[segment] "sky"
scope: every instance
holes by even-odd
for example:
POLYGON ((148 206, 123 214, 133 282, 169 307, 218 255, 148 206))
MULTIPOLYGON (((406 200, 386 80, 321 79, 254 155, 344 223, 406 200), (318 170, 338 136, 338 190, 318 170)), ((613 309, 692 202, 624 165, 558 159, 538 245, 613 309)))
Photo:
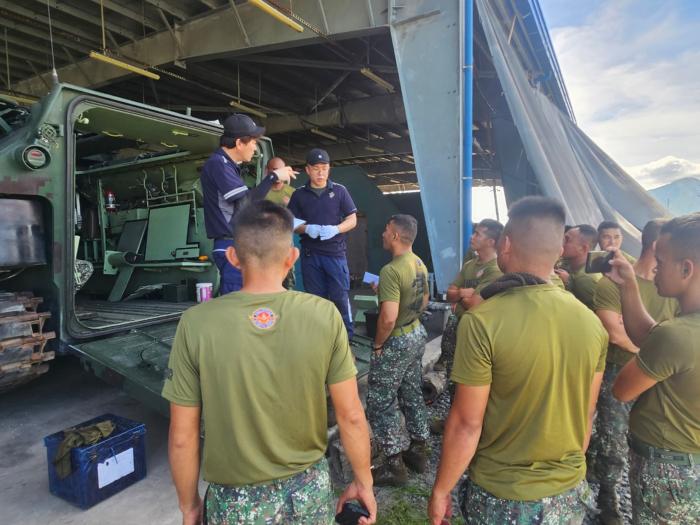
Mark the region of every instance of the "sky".
POLYGON ((700 176, 700 0, 539 0, 579 126, 604 150, 646 188, 652 188, 686 176, 700 176))

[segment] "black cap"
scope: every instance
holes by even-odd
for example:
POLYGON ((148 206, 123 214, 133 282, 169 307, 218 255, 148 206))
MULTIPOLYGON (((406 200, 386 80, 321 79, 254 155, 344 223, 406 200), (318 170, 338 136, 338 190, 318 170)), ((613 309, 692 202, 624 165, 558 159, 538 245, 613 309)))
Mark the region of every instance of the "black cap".
POLYGON ((254 137, 261 137, 265 132, 265 128, 261 126, 256 125, 254 121, 248 116, 240 113, 235 113, 226 118, 223 125, 224 129, 223 136, 231 138, 237 138, 249 136, 254 137))
POLYGON ((330 158, 328 154, 325 150, 318 148, 314 148, 307 153, 306 160, 306 165, 325 164, 330 164, 330 158))

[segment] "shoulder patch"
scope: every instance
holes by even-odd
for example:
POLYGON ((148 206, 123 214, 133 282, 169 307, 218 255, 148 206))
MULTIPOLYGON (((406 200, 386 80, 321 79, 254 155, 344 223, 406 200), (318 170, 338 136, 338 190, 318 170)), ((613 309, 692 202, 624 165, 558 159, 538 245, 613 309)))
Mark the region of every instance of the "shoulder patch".
POLYGON ((255 310, 249 317, 249 319, 254 326, 259 329, 266 330, 272 328, 276 324, 278 317, 276 313, 269 308, 265 307, 262 307, 255 310))

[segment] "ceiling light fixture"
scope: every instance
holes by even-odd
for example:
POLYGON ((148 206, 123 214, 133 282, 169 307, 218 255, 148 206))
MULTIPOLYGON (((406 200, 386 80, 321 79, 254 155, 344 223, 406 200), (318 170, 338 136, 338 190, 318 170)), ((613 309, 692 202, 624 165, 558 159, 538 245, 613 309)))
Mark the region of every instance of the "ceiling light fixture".
POLYGON ((311 128, 309 131, 314 134, 334 141, 338 141, 338 137, 332 134, 319 129, 320 128, 311 128))
POLYGON ((89 57, 126 70, 146 77, 155 80, 159 80, 160 76, 157 74, 140 67, 135 66, 126 62, 122 61, 98 52, 90 51, 89 57))
POLYGON ((298 32, 303 32, 304 28, 298 23, 275 7, 262 0, 248 0, 249 3, 270 15, 279 21, 283 23, 292 29, 298 32))
POLYGON ((391 93, 395 92, 394 86, 390 83, 377 75, 368 67, 364 67, 360 69, 360 73, 391 93))
POLYGON ((385 151, 383 149, 376 147, 368 145, 364 147, 364 149, 371 152, 380 153, 385 153, 385 151))
POLYGON ((236 100, 232 100, 229 104, 234 107, 245 113, 248 113, 257 116, 261 118, 267 118, 268 116, 266 113, 250 107, 236 100))

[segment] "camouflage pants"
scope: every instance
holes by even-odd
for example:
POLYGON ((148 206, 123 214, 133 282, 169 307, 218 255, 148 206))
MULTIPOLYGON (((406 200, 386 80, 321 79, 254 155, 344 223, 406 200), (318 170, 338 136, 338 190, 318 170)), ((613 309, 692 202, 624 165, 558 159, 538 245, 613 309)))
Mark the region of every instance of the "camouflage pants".
POLYGON ((449 316, 449 317, 444 329, 441 344, 441 353, 440 360, 444 363, 446 372, 446 378, 449 381, 454 362, 454 358, 456 347, 457 328, 459 323, 459 317, 453 314, 449 316))
POLYGON ((596 433, 597 435, 595 449, 597 456, 595 463, 595 475, 601 486, 601 493, 612 494, 616 487, 622 481, 623 473, 628 467, 628 459, 629 451, 627 441, 627 436, 631 403, 623 403, 615 399, 612 393, 612 388, 614 381, 622 366, 606 362, 606 367, 597 405, 596 433))
POLYGON ((368 382, 367 409, 368 417, 375 438, 386 456, 392 456, 402 451, 401 429, 399 407, 401 407, 405 417, 407 431, 413 439, 426 440, 429 436, 427 421, 427 413, 422 393, 422 378, 421 359, 424 352, 427 334, 421 325, 410 333, 388 338, 380 355, 372 354, 368 382))
POLYGON ((700 465, 688 466, 673 465, 644 458, 632 451, 630 455, 630 482, 632 501, 633 523, 637 525, 654 525, 659 524, 676 525, 695 524, 700 523, 700 465))
POLYGON ((570 525, 582 523, 588 510, 595 508, 591 491, 586 481, 582 481, 579 485, 561 494, 532 501, 521 501, 501 499, 491 494, 467 478, 460 488, 460 509, 468 525, 500 525, 504 524, 531 525, 570 525))
POLYGON ((304 471, 289 478, 260 485, 251 485, 238 487, 210 484, 205 499, 205 524, 212 525, 259 525, 282 524, 330 525, 334 519, 334 507, 327 461, 325 458, 304 471))

